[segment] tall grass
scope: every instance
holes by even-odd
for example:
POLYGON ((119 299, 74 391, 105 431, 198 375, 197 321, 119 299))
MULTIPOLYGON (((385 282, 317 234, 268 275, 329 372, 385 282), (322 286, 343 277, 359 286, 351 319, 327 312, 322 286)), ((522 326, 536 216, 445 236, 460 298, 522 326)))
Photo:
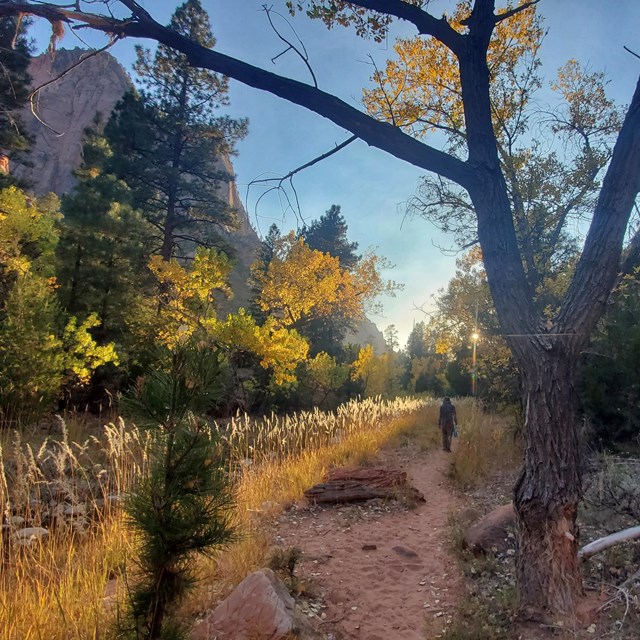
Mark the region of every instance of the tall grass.
POLYGON ((458 406, 458 442, 454 451, 450 474, 451 479, 462 489, 474 488, 493 472, 512 470, 518 466, 522 459, 522 450, 521 443, 510 421, 505 417, 498 414, 486 414, 476 402, 468 401, 458 406))
MULTIPOLYGON (((154 432, 143 432, 120 421, 106 426, 99 435, 71 442, 67 425, 62 420, 60 438, 46 437, 36 448, 15 432, 11 440, 4 439, 0 447, 0 507, 4 521, 0 549, 0 636, 3 640, 80 639, 106 638, 118 606, 106 606, 105 587, 112 577, 119 577, 115 601, 124 596, 127 572, 135 572, 135 541, 130 537, 119 500, 147 470, 154 432), (15 537, 17 529, 27 526, 45 526, 50 535, 27 544, 19 544, 15 537)), ((264 564, 268 545, 268 520, 283 506, 302 497, 304 489, 319 481, 330 466, 367 463, 385 443, 407 430, 437 424, 437 405, 431 400, 406 398, 387 402, 376 399, 348 403, 333 413, 310 411, 287 417, 274 416, 256 421, 241 415, 224 425, 212 425, 222 434, 237 503, 235 522, 241 535, 238 543, 213 560, 199 562, 199 573, 207 579, 208 589, 202 588, 184 610, 188 613, 203 609, 252 570, 264 564)))

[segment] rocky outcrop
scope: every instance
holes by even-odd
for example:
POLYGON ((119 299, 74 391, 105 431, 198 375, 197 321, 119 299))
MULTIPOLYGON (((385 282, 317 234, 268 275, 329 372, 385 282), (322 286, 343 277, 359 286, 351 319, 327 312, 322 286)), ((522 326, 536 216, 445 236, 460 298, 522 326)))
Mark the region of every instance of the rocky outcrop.
POLYGON ((34 96, 32 108, 24 109, 23 118, 28 132, 34 140, 29 158, 30 166, 15 166, 10 169, 17 177, 28 181, 36 195, 53 192, 59 195, 71 190, 75 182, 73 171, 81 164, 83 135, 85 129, 93 124, 97 116, 105 123, 116 104, 132 84, 126 72, 113 56, 105 52, 94 55, 89 51, 78 48, 40 55, 33 59, 29 68, 33 87, 44 87, 34 96), (72 70, 60 77, 68 68, 72 70))
POLYGON ((369 344, 373 347, 376 354, 381 355, 388 349, 382 333, 374 323, 367 318, 364 318, 354 331, 347 333, 345 339, 345 343, 351 343, 363 346, 369 344))

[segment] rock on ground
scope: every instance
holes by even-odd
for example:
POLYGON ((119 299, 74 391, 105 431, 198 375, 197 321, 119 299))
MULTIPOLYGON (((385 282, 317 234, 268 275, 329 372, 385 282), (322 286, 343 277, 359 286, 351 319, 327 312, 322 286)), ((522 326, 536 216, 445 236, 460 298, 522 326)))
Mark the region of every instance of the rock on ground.
POLYGON ((516 524, 516 514, 513 504, 509 503, 493 510, 470 526, 463 539, 463 545, 476 554, 487 553, 498 553, 506 551, 509 547, 509 532, 515 530, 516 524))
POLYGON ((297 614, 294 601, 284 585, 270 569, 263 569, 248 575, 218 607, 196 626, 192 635, 192 640, 283 640, 290 637, 310 640, 316 636, 313 630, 303 618, 297 614))

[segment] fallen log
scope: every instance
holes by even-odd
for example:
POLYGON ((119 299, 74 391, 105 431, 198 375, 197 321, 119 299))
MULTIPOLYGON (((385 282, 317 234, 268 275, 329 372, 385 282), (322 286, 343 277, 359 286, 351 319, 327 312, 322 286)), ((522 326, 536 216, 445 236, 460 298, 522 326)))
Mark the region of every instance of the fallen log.
POLYGON ((596 540, 586 545, 578 551, 578 558, 583 561, 617 544, 637 539, 640 539, 640 526, 636 526, 617 532, 596 540))
POLYGON ((304 492, 306 498, 310 503, 325 504, 345 503, 370 500, 375 498, 394 499, 401 497, 414 501, 424 501, 424 497, 419 491, 408 484, 405 472, 399 470, 377 467, 378 468, 334 469, 328 472, 324 482, 314 486, 304 492))
POLYGON ((355 480, 333 480, 325 483, 321 483, 314 486, 304 492, 305 496, 310 502, 331 504, 329 503, 342 503, 364 501, 371 499, 388 497, 388 491, 384 489, 378 489, 367 486, 355 480))

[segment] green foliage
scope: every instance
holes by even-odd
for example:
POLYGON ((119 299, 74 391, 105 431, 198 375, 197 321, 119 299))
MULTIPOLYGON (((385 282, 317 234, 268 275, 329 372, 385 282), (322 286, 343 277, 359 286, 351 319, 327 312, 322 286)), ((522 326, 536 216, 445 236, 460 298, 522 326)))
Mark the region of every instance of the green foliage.
POLYGON ((356 266, 361 257, 356 252, 359 244, 349 242, 347 236, 348 226, 339 205, 332 205, 320 218, 303 227, 299 234, 310 248, 339 258, 341 267, 351 269, 356 266))
MULTIPOLYGON (((8 17, 0 18, 0 151, 8 156, 10 160, 22 160, 23 153, 28 150, 30 140, 26 134, 19 112, 28 99, 30 79, 28 68, 31 57, 31 47, 26 36, 29 21, 20 15, 19 19, 8 17)), ((0 172, 0 189, 15 182, 11 175, 0 172)))
POLYGON ((155 310, 153 278, 146 266, 153 244, 153 229, 132 206, 133 196, 126 183, 107 172, 108 163, 113 154, 105 138, 90 130, 86 132, 83 154, 84 162, 76 174, 79 180, 73 192, 62 199, 63 219, 57 253, 61 301, 69 312, 85 316, 99 311, 100 321, 93 334, 103 342, 115 340, 127 355, 135 356, 136 347, 145 341, 140 335, 143 326, 155 310))
POLYGON ((54 290, 45 279, 26 274, 18 275, 5 300, 0 328, 0 401, 3 422, 15 420, 22 421, 32 419, 49 408, 56 398, 64 379, 64 357, 62 341, 59 336, 60 309, 57 303, 54 290))
POLYGON ((131 525, 139 535, 138 580, 131 592, 131 624, 121 622, 120 637, 149 638, 186 638, 187 632, 175 617, 175 608, 195 582, 191 559, 193 554, 210 555, 233 540, 234 535, 230 520, 230 511, 233 504, 223 463, 221 446, 208 426, 196 421, 192 412, 202 412, 215 405, 220 397, 220 369, 209 351, 196 344, 186 342, 165 355, 166 369, 152 372, 140 381, 131 396, 128 406, 160 428, 148 474, 129 495, 125 506, 131 525))
POLYGON ((0 268, 2 291, 0 303, 0 406, 3 421, 34 419, 51 407, 64 385, 85 384, 98 366, 110 362, 117 363, 117 355, 112 344, 97 345, 89 331, 99 323, 96 315, 90 315, 82 322, 63 312, 58 302, 54 272, 54 251, 58 239, 55 224, 58 217, 57 202, 48 197, 34 201, 14 186, 0 192, 0 268))
POLYGON ((602 445, 609 445, 615 442, 627 442, 640 437, 640 417, 637 409, 640 403, 640 371, 637 366, 640 359, 640 270, 624 279, 614 294, 607 314, 601 323, 586 354, 581 391, 584 410, 592 424, 596 440, 602 445))
POLYGON ((156 368, 145 376, 140 378, 133 389, 123 401, 123 408, 137 418, 153 425, 159 425, 167 431, 172 431, 185 422, 189 412, 204 414, 214 408, 221 400, 223 370, 210 345, 190 339, 176 344, 172 349, 157 346, 155 356, 156 368))
POLYGON ((341 392, 345 384, 349 379, 350 367, 345 364, 338 364, 335 358, 322 351, 313 358, 308 359, 304 364, 300 380, 302 394, 308 399, 310 406, 324 408, 335 408, 341 401, 341 392))
MULTIPOLYGON (((229 182, 232 178, 222 160, 223 155, 231 153, 233 143, 246 134, 246 121, 214 116, 216 109, 227 103, 227 80, 218 74, 191 66, 185 56, 159 44, 153 59, 149 51, 137 47, 138 60, 136 66, 144 89, 139 93, 131 92, 117 105, 105 129, 105 134, 113 151, 108 170, 130 186, 134 195, 134 204, 156 230, 156 249, 164 260, 189 255, 194 245, 227 247, 221 235, 222 225, 233 226, 236 214, 219 193, 219 183, 229 182)), ((211 47, 214 43, 207 14, 197 0, 188 0, 176 10, 171 21, 172 28, 206 47, 211 47)))

